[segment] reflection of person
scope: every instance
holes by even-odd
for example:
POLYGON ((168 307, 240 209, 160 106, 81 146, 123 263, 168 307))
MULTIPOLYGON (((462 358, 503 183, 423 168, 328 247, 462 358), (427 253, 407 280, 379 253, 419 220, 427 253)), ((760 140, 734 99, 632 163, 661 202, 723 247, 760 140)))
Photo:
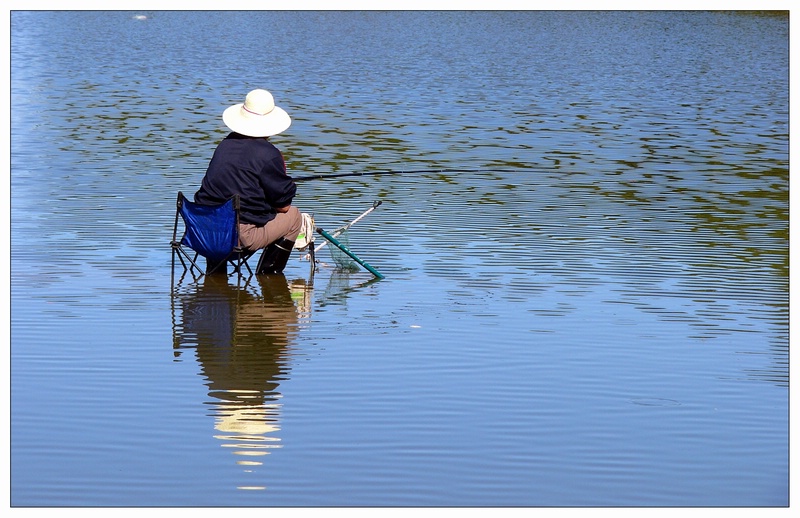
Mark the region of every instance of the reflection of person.
POLYGON ((235 445, 237 454, 248 457, 242 464, 260 464, 251 457, 267 454, 269 449, 278 447, 279 438, 272 435, 279 430, 280 405, 279 380, 285 379, 288 372, 286 351, 290 346, 300 318, 286 279, 283 275, 257 276, 261 291, 260 295, 228 284, 226 278, 208 275, 194 292, 177 295, 180 299, 181 317, 176 320, 175 334, 176 354, 193 346, 216 409, 216 428, 220 433, 217 437, 235 445))
POLYGON ((283 132, 291 125, 291 119, 285 110, 275 105, 272 94, 261 88, 248 93, 244 103, 231 106, 223 112, 223 121, 232 132, 220 142, 213 155, 199 189, 195 195, 195 202, 202 204, 221 204, 237 193, 240 197, 240 241, 242 246, 251 251, 265 248, 256 273, 281 273, 285 267, 302 226, 301 212, 291 204, 296 192, 296 184, 287 174, 284 160, 280 151, 269 141, 269 137, 283 132))

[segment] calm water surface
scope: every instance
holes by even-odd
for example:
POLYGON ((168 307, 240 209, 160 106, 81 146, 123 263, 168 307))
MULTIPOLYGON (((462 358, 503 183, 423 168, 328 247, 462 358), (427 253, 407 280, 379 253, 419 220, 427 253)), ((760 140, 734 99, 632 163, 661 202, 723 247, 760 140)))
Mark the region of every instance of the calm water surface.
POLYGON ((672 12, 14 12, 11 17, 11 504, 20 506, 788 506, 788 17, 738 13, 672 12), (295 177, 344 172, 407 171, 399 174, 303 181, 296 203, 327 230, 351 220, 379 199, 383 205, 351 229, 350 247, 387 277, 376 283, 368 272, 337 269, 326 249, 311 283, 309 263, 294 255, 283 278, 220 282, 171 275, 170 250, 176 192, 194 193, 217 142, 226 135, 220 112, 255 87, 267 87, 295 119, 289 132, 274 138, 295 177))

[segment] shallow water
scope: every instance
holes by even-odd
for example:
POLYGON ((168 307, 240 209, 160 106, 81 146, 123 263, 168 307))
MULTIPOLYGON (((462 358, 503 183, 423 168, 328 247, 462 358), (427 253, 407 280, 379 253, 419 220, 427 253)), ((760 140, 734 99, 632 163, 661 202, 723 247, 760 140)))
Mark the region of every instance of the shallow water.
POLYGON ((11 16, 11 500, 15 506, 782 506, 788 503, 788 17, 730 13, 678 12, 15 12, 11 16), (213 282, 172 273, 170 253, 176 191, 194 193, 223 128, 219 114, 252 87, 268 87, 295 120, 289 132, 274 138, 295 177, 348 172, 406 171, 394 174, 301 181, 296 203, 328 231, 352 219, 380 200, 383 204, 349 231, 349 247, 387 277, 377 283, 366 270, 342 271, 324 249, 312 283, 309 263, 294 255, 283 279, 213 282))

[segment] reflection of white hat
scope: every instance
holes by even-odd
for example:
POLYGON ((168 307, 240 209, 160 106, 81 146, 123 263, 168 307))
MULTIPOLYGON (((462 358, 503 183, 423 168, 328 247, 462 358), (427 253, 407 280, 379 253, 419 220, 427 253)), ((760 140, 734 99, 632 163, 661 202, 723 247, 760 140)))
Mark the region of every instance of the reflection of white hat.
POLYGON ((233 131, 240 134, 253 137, 267 137, 278 134, 286 130, 291 124, 291 118, 285 110, 276 106, 272 94, 264 89, 256 89, 248 93, 244 103, 231 106, 224 111, 222 116, 224 124, 233 131))

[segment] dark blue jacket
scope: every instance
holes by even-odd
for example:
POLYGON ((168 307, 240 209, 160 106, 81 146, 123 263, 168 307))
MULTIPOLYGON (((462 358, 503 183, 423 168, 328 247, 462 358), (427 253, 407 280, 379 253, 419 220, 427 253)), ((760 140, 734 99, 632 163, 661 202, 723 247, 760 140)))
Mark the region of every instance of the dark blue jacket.
POLYGON ((284 159, 279 150, 265 138, 247 137, 234 132, 229 134, 217 147, 210 162, 200 188, 195 195, 195 202, 202 204, 213 204, 225 202, 235 194, 240 194, 240 221, 261 226, 275 218, 276 213, 274 209, 290 205, 296 192, 296 183, 287 175, 284 159))

